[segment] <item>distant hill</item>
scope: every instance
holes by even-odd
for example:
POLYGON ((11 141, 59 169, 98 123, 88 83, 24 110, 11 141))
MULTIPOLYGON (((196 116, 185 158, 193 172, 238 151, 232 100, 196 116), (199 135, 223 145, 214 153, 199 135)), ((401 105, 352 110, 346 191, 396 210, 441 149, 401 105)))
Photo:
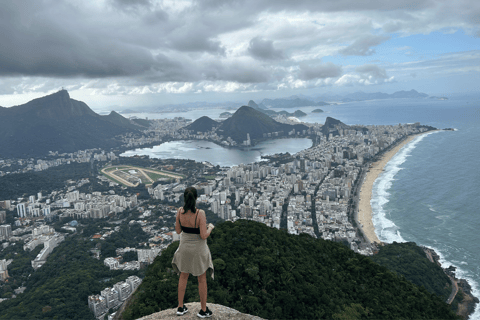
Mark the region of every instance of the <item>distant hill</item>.
POLYGON ((316 109, 311 112, 313 113, 322 113, 325 111, 321 109, 316 109))
POLYGON ((323 134, 324 134, 327 138, 331 132, 334 136, 339 135, 339 129, 348 129, 351 127, 347 125, 336 119, 329 117, 327 117, 325 123, 322 128, 321 130, 323 134))
POLYGON ((227 118, 231 116, 233 114, 229 112, 222 112, 219 116, 219 118, 227 118))
POLYGON ((184 128, 187 130, 192 130, 196 133, 197 132, 207 132, 212 130, 212 128, 217 127, 220 125, 218 122, 212 119, 207 116, 201 116, 203 117, 199 118, 189 125, 184 128))
POLYGON ((267 108, 263 105, 259 105, 252 100, 251 99, 248 103, 248 106, 255 109, 260 110, 266 110, 267 108))
POLYGON ((23 105, 0 109, 0 157, 18 157, 41 156, 46 155, 48 151, 71 152, 84 149, 97 148, 108 148, 118 146, 122 143, 115 136, 127 132, 136 131, 133 124, 129 124, 129 120, 116 113, 105 116, 98 115, 84 103, 70 98, 66 89, 41 98, 35 99, 23 105))
POLYGON ((399 91, 392 94, 383 93, 377 92, 378 93, 373 93, 357 92, 345 95, 341 100, 345 102, 369 100, 386 99, 412 98, 425 98, 429 96, 424 93, 420 93, 413 89, 409 91, 399 91))
POLYGON ((152 120, 142 119, 136 118, 138 119, 131 119, 131 121, 132 121, 139 125, 144 127, 145 128, 151 127, 150 126, 153 121, 152 120))
POLYGON ((144 126, 139 124, 124 117, 112 110, 110 114, 106 116, 102 116, 104 119, 114 124, 124 128, 134 130, 143 129, 144 126))
POLYGON ((249 134, 251 140, 262 139, 264 133, 282 132, 278 136, 287 135, 292 130, 305 130, 309 128, 304 125, 291 125, 279 123, 267 115, 259 111, 247 106, 242 106, 229 118, 224 121, 217 130, 217 135, 223 135, 225 138, 230 137, 238 143, 241 143, 247 139, 247 133, 249 134))
MULTIPOLYGON (((308 234, 292 235, 282 230, 268 227, 262 223, 240 219, 233 223, 228 221, 217 224, 207 241, 214 264, 214 280, 207 274, 209 302, 226 306, 248 314, 271 319, 457 319, 450 307, 435 295, 373 262, 370 258, 356 253, 340 243, 313 238, 308 234)), ((136 319, 177 305, 178 276, 172 272, 172 258, 179 245, 177 241, 169 245, 147 270, 142 283, 134 294, 130 304, 121 315, 123 320, 136 319)), ((198 301, 198 291, 195 279, 189 279, 183 302, 188 303, 198 301)), ((415 270, 416 265, 411 265, 410 270, 415 270)))
POLYGON ((266 107, 275 108, 291 108, 295 107, 314 106, 322 106, 327 105, 329 104, 322 101, 315 102, 311 100, 303 99, 297 97, 292 99, 287 98, 271 99, 265 99, 260 103, 259 107, 268 108, 266 107))

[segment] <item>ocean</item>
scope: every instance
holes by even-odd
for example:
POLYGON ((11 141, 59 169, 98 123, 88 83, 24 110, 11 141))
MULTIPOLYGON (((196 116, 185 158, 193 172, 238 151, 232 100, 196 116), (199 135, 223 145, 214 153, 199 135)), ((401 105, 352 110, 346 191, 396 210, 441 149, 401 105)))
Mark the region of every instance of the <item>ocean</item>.
MULTIPOLYGON (((457 278, 467 279, 476 297, 480 297, 480 178, 480 171, 478 167, 480 155, 480 104, 478 100, 453 99, 448 101, 438 101, 409 108, 421 123, 441 128, 452 127, 456 131, 440 131, 420 136, 402 148, 389 162, 374 184, 371 200, 375 230, 380 240, 389 243, 411 241, 434 249, 441 257, 442 267, 455 266, 457 278)), ((400 113, 406 101, 397 106, 393 99, 388 107, 394 114, 400 113)), ((470 318, 480 320, 479 306, 470 318)))

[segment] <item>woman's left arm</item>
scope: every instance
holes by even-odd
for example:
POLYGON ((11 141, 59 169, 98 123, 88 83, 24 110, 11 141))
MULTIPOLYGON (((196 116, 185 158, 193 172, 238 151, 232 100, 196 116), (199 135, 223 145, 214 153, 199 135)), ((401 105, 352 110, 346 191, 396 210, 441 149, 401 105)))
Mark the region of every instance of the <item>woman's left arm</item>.
POLYGON ((180 224, 180 212, 181 208, 180 207, 177 211, 176 221, 175 228, 176 233, 179 234, 182 232, 180 224))

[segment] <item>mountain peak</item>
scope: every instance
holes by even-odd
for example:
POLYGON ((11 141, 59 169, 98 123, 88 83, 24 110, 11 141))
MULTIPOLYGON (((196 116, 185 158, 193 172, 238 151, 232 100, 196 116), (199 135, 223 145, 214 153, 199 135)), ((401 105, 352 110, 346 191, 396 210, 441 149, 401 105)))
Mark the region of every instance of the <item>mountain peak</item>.
POLYGON ((219 125, 219 123, 212 119, 207 116, 202 116, 186 127, 184 128, 188 130, 192 130, 195 132, 207 132, 212 130, 212 128, 220 126, 219 125))

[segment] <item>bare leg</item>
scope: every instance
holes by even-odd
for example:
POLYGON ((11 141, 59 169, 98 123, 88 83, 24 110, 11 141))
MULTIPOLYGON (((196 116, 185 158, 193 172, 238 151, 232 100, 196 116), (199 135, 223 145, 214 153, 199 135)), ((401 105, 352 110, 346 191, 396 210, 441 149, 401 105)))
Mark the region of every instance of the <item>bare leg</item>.
POLYGON ((189 273, 185 273, 181 272, 181 274, 179 278, 178 291, 178 307, 183 307, 183 301, 185 293, 187 283, 189 275, 189 273))
POLYGON ((205 313, 206 309, 207 293, 207 288, 206 271, 205 273, 197 277, 198 279, 199 297, 200 295, 201 308, 205 313))

